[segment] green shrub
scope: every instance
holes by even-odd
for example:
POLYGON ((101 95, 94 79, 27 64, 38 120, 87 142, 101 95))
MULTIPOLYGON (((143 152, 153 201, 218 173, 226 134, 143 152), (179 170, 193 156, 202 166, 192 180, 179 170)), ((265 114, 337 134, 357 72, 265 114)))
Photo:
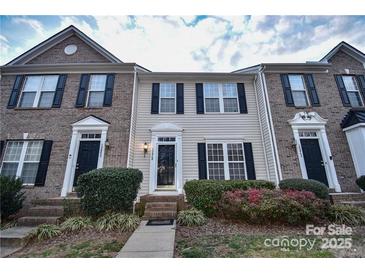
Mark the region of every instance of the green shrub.
POLYGON ((87 217, 69 217, 71 218, 67 218, 61 225, 61 229, 64 231, 69 232, 79 231, 86 228, 90 228, 93 227, 91 218, 87 217))
POLYGON ((245 190, 251 188, 257 188, 274 189, 275 187, 274 183, 268 181, 250 180, 246 181, 242 180, 229 180, 225 181, 211 180, 193 180, 185 183, 184 188, 188 203, 189 203, 196 208, 203 211, 205 215, 210 216, 214 215, 217 211, 216 206, 218 202, 221 198, 222 194, 226 191, 237 189, 245 190))
POLYGON ((365 223, 365 217, 364 212, 360 209, 356 207, 349 205, 332 205, 330 208, 328 216, 329 220, 337 224, 343 224, 353 226, 364 225, 365 223))
POLYGON ((365 175, 362 176, 361 176, 356 180, 356 184, 358 185, 360 189, 365 190, 365 175))
POLYGON ((39 240, 44 240, 52 238, 60 235, 61 234, 61 230, 59 226, 50 224, 40 224, 36 229, 36 230, 31 233, 31 238, 35 237, 39 240))
POLYGON ((7 219, 11 215, 16 214, 22 207, 23 202, 25 197, 24 196, 24 192, 21 191, 22 187, 22 180, 0 175, 0 195, 1 206, 0 204, 1 212, 1 219, 7 219))
POLYGON ((110 211, 131 211, 133 206, 133 201, 134 201, 143 178, 142 172, 136 169, 122 168, 100 168, 81 175, 78 179, 78 183, 77 192, 79 192, 81 199, 81 207, 88 215, 98 215, 110 211))
POLYGON ((315 180, 298 178, 293 178, 291 179, 282 180, 279 184, 280 188, 281 189, 285 190, 283 189, 301 190, 313 192, 318 198, 324 199, 328 199, 329 197, 329 190, 327 186, 325 184, 315 180))
POLYGON ((206 223, 206 219, 203 212, 194 208, 190 208, 192 209, 184 210, 179 212, 177 217, 177 221, 180 225, 187 226, 200 226, 206 223))
POLYGON ((112 213, 108 213, 96 220, 96 226, 98 230, 102 231, 119 230, 124 232, 128 231, 132 231, 136 229, 140 222, 140 220, 138 216, 132 214, 112 213))

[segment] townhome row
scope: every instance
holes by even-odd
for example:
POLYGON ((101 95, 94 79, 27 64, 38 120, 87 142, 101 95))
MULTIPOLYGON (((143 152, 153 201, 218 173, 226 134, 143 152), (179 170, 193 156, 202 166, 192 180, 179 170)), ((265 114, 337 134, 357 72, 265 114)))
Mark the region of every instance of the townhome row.
POLYGON ((1 67, 1 107, 0 132, 1 174, 20 177, 23 181, 28 202, 37 198, 66 197, 74 190, 79 175, 96 168, 107 167, 131 167, 140 169, 145 177, 138 195, 181 195, 187 179, 256 179, 269 180, 276 183, 285 178, 299 177, 316 179, 327 185, 335 192, 360 192, 355 183, 356 178, 365 174, 365 54, 342 41, 319 62, 262 64, 228 73, 188 73, 152 72, 135 63, 124 63, 72 25, 1 67))

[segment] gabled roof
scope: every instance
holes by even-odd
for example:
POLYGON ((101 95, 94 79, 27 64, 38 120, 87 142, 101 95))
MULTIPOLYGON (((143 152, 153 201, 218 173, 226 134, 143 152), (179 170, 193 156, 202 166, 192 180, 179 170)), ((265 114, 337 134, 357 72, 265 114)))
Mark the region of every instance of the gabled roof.
POLYGON ((327 62, 340 50, 344 51, 347 54, 359 61, 365 64, 365 54, 359 50, 347 43, 343 41, 342 41, 321 59, 320 62, 327 62))
POLYGON ((349 111, 344 118, 341 123, 341 127, 345 129, 356 124, 363 123, 365 123, 365 108, 354 108, 349 111))
POLYGON ((123 63, 123 62, 96 42, 89 37, 73 25, 70 26, 52 36, 29 50, 14 59, 4 66, 19 65, 24 64, 28 62, 32 59, 41 54, 50 48, 64 40, 70 36, 75 35, 103 56, 112 63, 123 63))

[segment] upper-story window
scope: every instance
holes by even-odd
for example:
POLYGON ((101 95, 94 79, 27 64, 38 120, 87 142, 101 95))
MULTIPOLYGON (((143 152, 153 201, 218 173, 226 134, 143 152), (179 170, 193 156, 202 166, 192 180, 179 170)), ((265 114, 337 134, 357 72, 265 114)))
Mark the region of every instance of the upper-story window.
POLYGON ((42 76, 27 76, 24 81, 25 81, 23 87, 20 98, 18 107, 23 108, 30 108, 35 107, 44 108, 48 108, 52 107, 56 90, 58 80, 59 76, 57 75, 44 75, 42 76))
POLYGON ((172 83, 161 83, 160 86, 160 113, 175 113, 176 101, 176 84, 172 83))
POLYGON ((308 106, 307 94, 304 82, 303 76, 301 75, 289 75, 288 78, 289 76, 290 88, 291 86, 293 100, 296 107, 303 107, 308 106))
POLYGON ((350 103, 352 107, 356 107, 363 106, 364 104, 362 100, 359 88, 355 76, 342 76, 342 80, 343 80, 347 95, 349 99, 350 103))
POLYGON ((107 75, 101 75, 97 74, 99 75, 92 75, 90 76, 88 93, 87 106, 90 107, 101 107, 103 106, 105 90, 106 88, 106 83, 107 75))
POLYGON ((205 112, 207 113, 214 112, 221 113, 228 112, 239 113, 238 100, 237 84, 233 83, 204 83, 204 90, 205 112))

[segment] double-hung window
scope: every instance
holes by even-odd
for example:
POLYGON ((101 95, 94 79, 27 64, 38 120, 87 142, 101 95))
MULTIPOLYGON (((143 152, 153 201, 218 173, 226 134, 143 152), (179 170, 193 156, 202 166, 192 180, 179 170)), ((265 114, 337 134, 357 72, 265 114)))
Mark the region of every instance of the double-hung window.
POLYGON ((364 104, 362 100, 358 85, 355 76, 342 76, 342 77, 346 91, 347 94, 351 105, 353 107, 359 107, 364 105, 364 104))
POLYGON ((217 113, 235 113, 239 112, 238 103, 238 99, 237 84, 233 83, 204 83, 204 89, 205 111, 207 113, 212 113, 216 112, 217 113))
POLYGON ((43 145, 43 141, 8 141, 6 147, 1 168, 1 174, 5 176, 21 178, 24 184, 34 184, 35 182, 42 150, 43 145))
POLYGON ((246 175, 244 158, 243 143, 207 143, 207 154, 208 176, 209 179, 219 180, 240 179, 245 179, 246 175))
POLYGON ((19 108, 30 108, 34 107, 44 108, 48 108, 52 107, 53 101, 55 94, 56 89, 59 76, 57 75, 41 75, 37 76, 26 76, 25 80, 21 94, 21 97, 19 101, 19 108))
POLYGON ((87 106, 90 107, 102 107, 104 102, 104 97, 106 86, 106 81, 107 75, 96 74, 90 76, 88 93, 87 106))
POLYGON ((177 111, 175 110, 176 104, 176 84, 172 83, 161 83, 160 86, 160 113, 174 113, 177 111))
POLYGON ((293 100, 296 107, 304 107, 308 106, 308 99, 303 77, 302 75, 288 75, 289 80, 292 93, 293 100))

